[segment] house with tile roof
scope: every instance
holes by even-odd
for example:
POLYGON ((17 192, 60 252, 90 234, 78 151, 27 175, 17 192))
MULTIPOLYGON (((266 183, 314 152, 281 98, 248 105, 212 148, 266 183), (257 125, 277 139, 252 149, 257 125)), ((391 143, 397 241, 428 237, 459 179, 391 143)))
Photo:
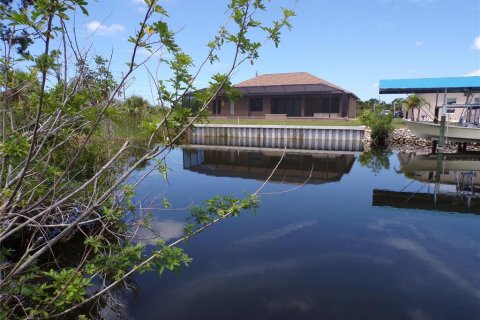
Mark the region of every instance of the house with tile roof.
POLYGON ((214 100, 210 107, 211 117, 245 117, 268 118, 350 118, 355 117, 358 97, 354 94, 334 84, 305 72, 264 74, 234 85, 241 92, 241 98, 236 101, 232 101, 225 97, 220 96, 214 100))

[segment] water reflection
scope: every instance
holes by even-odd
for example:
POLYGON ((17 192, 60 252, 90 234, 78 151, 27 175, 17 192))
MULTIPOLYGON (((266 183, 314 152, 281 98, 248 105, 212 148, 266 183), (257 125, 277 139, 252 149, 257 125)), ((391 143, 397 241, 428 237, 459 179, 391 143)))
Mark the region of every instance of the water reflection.
POLYGON ((284 237, 294 232, 296 232, 308 227, 314 226, 317 222, 317 220, 313 220, 311 221, 304 221, 290 224, 286 226, 278 228, 261 235, 253 236, 242 239, 236 242, 236 244, 245 245, 255 245, 264 242, 270 241, 274 241, 282 237, 284 237))
MULTIPOLYGON (((282 174, 275 176, 275 180, 299 185, 312 171, 312 183, 280 195, 262 195, 260 207, 256 215, 242 214, 236 218, 223 221, 191 240, 184 250, 193 258, 193 263, 178 275, 146 273, 134 277, 139 289, 128 298, 128 319, 242 319, 480 319, 480 275, 477 268, 480 255, 480 219, 473 215, 435 214, 414 214, 413 206, 400 210, 387 204, 372 208, 372 191, 387 188, 396 192, 434 193, 436 168, 407 167, 418 163, 416 154, 367 154, 362 165, 355 153, 301 152, 287 153, 282 174)), ((239 147, 223 147, 198 148, 172 151, 168 162, 172 169, 168 190, 164 190, 165 182, 160 173, 146 181, 139 193, 142 198, 164 192, 174 207, 183 208, 193 199, 198 203, 214 194, 239 194, 256 189, 277 163, 282 151, 272 149, 243 151, 239 147)), ((165 237, 178 237, 185 217, 177 212, 159 212, 153 229, 165 237)), ((453 169, 448 161, 443 163, 444 171, 439 175, 440 191, 457 195, 457 184, 446 183, 454 178, 453 169)), ((424 208, 439 212, 430 197, 424 208)), ((478 175, 475 170, 460 170, 456 167, 459 172, 471 172, 475 187, 478 175)), ((269 186, 274 191, 286 188, 276 183, 269 186)), ((459 193, 470 189, 460 184, 459 193)))
POLYGON ((401 208, 413 208, 418 209, 480 214, 480 155, 470 154, 427 154, 399 153, 398 158, 400 162, 402 172, 409 178, 423 183, 421 190, 411 191, 373 190, 373 206, 389 206, 401 208))
POLYGON ((148 245, 152 245, 156 244, 160 240, 167 241, 180 238, 184 235, 184 231, 185 223, 173 220, 155 220, 147 224, 149 225, 144 225, 139 228, 136 234, 136 240, 148 245))
POLYGON ((390 161, 389 157, 390 157, 392 153, 389 149, 373 147, 371 149, 362 153, 359 158, 359 162, 362 166, 370 169, 374 175, 377 175, 380 171, 384 170, 388 170, 390 167, 390 161))
MULTIPOLYGON (((264 151, 260 149, 248 152, 233 148, 223 149, 219 147, 208 148, 183 148, 183 169, 209 175, 221 177, 239 177, 247 179, 266 180, 283 155, 283 151, 277 150, 264 151)), ((318 184, 340 180, 343 175, 349 173, 355 160, 355 154, 321 152, 299 153, 288 151, 285 155, 278 168, 274 173, 270 181, 294 184, 298 184, 306 182, 310 184, 318 184)))

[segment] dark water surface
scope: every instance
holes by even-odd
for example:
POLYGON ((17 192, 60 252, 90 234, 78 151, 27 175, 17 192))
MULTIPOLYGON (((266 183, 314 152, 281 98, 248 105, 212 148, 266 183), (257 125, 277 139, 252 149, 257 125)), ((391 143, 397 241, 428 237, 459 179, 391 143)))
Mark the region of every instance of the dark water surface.
MULTIPOLYGON (((445 201, 452 205, 443 211, 434 210, 434 175, 425 168, 406 175, 400 170, 413 155, 393 153, 382 159, 372 159, 366 167, 360 164, 360 153, 338 152, 307 152, 287 155, 269 184, 262 191, 261 204, 256 214, 245 212, 239 217, 223 221, 191 240, 185 248, 194 262, 178 274, 166 273, 160 277, 155 273, 140 274, 134 279, 139 289, 128 296, 128 317, 134 319, 480 319, 480 221, 475 200, 466 198, 466 193, 477 190, 458 182, 478 181, 480 172, 448 172, 440 176, 439 190, 449 193, 445 201), (462 213, 452 213, 457 205, 462 213), (377 190, 394 191, 385 194, 377 190)), ((152 175, 141 186, 137 196, 147 207, 159 206, 163 197, 168 198, 175 208, 183 208, 218 194, 242 196, 243 192, 253 192, 260 187, 280 158, 282 151, 248 152, 233 148, 213 149, 175 149, 168 158, 168 164, 172 169, 166 182, 160 174, 152 175)), ((181 237, 187 211, 154 211, 156 219, 153 226, 168 241, 181 237)))

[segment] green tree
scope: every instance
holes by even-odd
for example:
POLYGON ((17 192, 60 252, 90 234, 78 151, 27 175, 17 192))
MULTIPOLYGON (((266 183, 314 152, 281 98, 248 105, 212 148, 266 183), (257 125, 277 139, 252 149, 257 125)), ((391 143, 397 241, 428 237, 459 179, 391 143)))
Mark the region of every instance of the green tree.
POLYGON ((126 113, 130 115, 133 115, 138 116, 144 114, 145 114, 152 108, 149 102, 141 97, 139 96, 135 96, 135 95, 126 99, 121 105, 121 109, 126 113))
MULTIPOLYGON (((7 21, 2 19, 0 22, 0 40, 4 42, 9 43, 11 48, 15 48, 16 52, 20 54, 28 54, 28 48, 33 42, 33 40, 29 33, 24 29, 17 30, 14 26, 3 23, 7 21)), ((5 17, 16 13, 26 9, 32 4, 33 0, 23 0, 19 1, 9 0, 0 0, 0 16, 5 17)), ((8 53, 5 52, 5 55, 8 56, 8 53)))
POLYGON ((406 117, 407 119, 410 112, 411 120, 415 120, 414 117, 414 112, 416 108, 417 112, 417 117, 416 121, 420 121, 420 114, 421 108, 426 106, 430 106, 428 102, 422 97, 415 95, 409 95, 408 97, 403 100, 402 104, 403 106, 406 110, 406 117))
POLYGON ((86 62, 82 60, 77 64, 77 68, 79 68, 79 73, 82 78, 82 84, 89 93, 92 103, 99 104, 109 97, 118 85, 111 72, 109 69, 109 61, 101 56, 96 55, 94 59, 93 67, 89 66, 86 62))
POLYGON ((360 100, 358 102, 357 114, 361 114, 361 112, 365 110, 369 110, 376 113, 380 113, 385 110, 393 110, 392 105, 387 103, 384 101, 379 100, 375 98, 371 98, 369 99, 364 101, 360 100))

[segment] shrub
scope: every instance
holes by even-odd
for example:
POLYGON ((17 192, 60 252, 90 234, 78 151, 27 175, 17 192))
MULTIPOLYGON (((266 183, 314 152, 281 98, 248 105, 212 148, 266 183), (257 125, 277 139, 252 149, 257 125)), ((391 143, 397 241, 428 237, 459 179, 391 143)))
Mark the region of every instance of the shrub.
POLYGON ((394 128, 393 123, 393 118, 392 114, 383 114, 385 113, 378 114, 374 113, 370 110, 366 109, 360 115, 360 120, 363 125, 368 126, 371 130, 372 144, 379 145, 384 144, 386 139, 393 130, 394 128))

